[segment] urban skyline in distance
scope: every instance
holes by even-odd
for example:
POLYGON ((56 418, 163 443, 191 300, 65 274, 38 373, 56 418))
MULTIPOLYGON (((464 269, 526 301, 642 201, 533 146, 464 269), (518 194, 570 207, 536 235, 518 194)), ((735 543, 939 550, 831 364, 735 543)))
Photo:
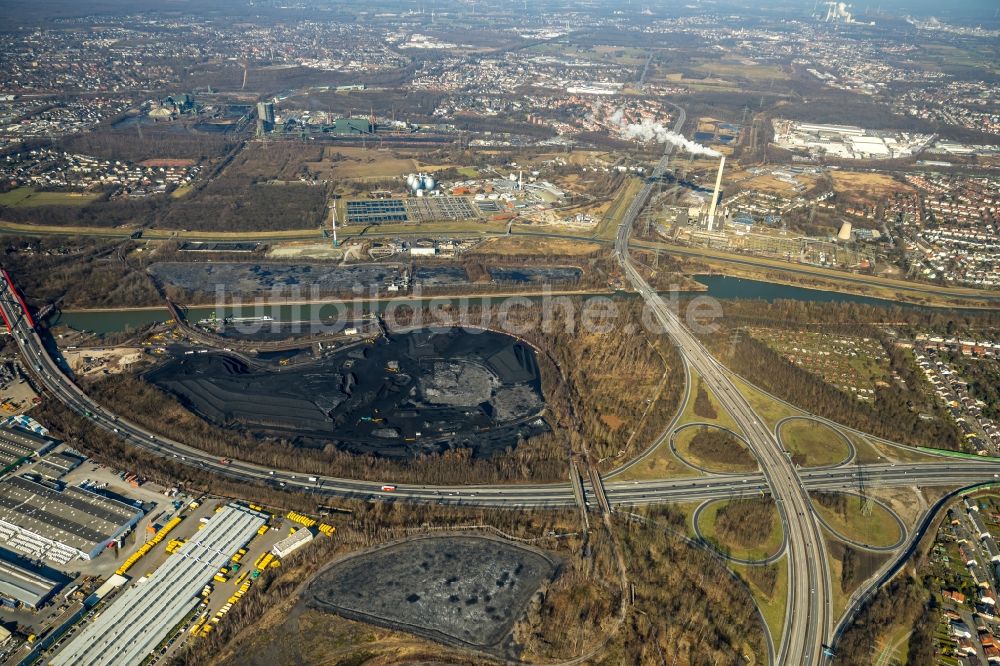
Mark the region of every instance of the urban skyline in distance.
POLYGON ((0 652, 0 663, 65 665, 494 664, 869 666, 1000 664, 1000 480, 1000 14, 994 2, 723 0, 713 2, 390 0, 372 6, 333 0, 254 0, 54 3, 0 3, 0 652))

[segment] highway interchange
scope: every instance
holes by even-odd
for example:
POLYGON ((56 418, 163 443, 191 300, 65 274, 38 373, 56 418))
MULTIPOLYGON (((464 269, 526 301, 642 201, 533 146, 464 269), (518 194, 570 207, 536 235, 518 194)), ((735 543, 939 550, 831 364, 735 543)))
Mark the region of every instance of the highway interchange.
MULTIPOLYGON (((818 490, 852 490, 858 486, 861 473, 868 488, 896 486, 959 486, 1000 480, 1000 462, 945 459, 930 463, 857 465, 808 470, 795 467, 778 438, 759 417, 733 383, 728 370, 718 363, 633 266, 627 250, 632 226, 649 198, 655 178, 665 170, 671 153, 669 149, 623 216, 614 247, 619 261, 634 290, 643 297, 665 333, 671 336, 682 356, 738 424, 759 461, 762 473, 713 475, 648 481, 616 481, 612 477, 600 482, 611 506, 721 499, 767 493, 775 497, 784 529, 789 580, 783 637, 777 651, 777 664, 813 665, 822 661, 825 644, 835 635, 836 620, 831 611, 830 578, 821 524, 814 515, 808 492, 818 490)), ((378 483, 271 469, 241 460, 224 461, 117 416, 86 395, 72 380, 62 359, 49 353, 6 273, 0 287, 0 310, 28 366, 51 395, 101 428, 146 451, 237 480, 267 483, 290 489, 340 497, 505 507, 568 507, 576 504, 571 483, 464 486, 402 486, 387 491, 378 483)), ((590 483, 585 481, 585 494, 594 493, 590 483)))
POLYGON ((742 430, 751 449, 757 457, 771 493, 775 499, 785 534, 788 575, 788 589, 783 636, 777 651, 777 663, 782 664, 814 664, 821 658, 826 637, 833 629, 829 572, 820 523, 814 518, 807 490, 782 445, 733 384, 725 368, 711 356, 680 318, 642 277, 630 259, 628 245, 634 222, 647 202, 656 179, 665 172, 672 149, 668 148, 649 179, 623 216, 615 244, 617 258, 632 286, 642 297, 668 335, 672 338, 685 361, 698 372, 704 382, 742 430))

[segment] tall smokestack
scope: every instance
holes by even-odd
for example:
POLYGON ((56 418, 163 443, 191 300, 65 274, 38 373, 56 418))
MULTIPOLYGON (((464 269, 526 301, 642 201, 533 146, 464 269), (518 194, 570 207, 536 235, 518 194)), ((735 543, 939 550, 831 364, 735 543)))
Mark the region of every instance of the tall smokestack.
POLYGON ((336 219, 336 208, 335 204, 330 206, 331 214, 331 221, 333 240, 333 247, 339 247, 337 236, 336 219))
POLYGON ((708 217, 708 223, 707 227, 709 231, 713 231, 717 204, 719 199, 722 178, 725 162, 725 156, 723 155, 720 160, 720 164, 714 189, 708 217))

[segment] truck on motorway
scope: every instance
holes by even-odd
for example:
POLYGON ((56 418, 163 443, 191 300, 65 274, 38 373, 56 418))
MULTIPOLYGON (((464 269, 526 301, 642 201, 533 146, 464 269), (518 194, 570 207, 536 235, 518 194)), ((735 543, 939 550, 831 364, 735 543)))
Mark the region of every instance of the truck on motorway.
POLYGON ((313 482, 317 482, 318 480, 319 479, 315 476, 309 476, 308 479, 308 481, 313 482))
POLYGON ((396 486, 394 485, 381 485, 381 490, 385 492, 391 492, 396 490, 396 486))

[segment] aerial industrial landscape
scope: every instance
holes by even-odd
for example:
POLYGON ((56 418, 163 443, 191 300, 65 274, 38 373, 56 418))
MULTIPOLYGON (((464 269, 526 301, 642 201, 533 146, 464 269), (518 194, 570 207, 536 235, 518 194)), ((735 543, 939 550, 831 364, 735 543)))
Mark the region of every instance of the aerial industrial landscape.
POLYGON ((536 664, 987 666, 1000 663, 1000 16, 994 2, 706 2, 391 0, 371 6, 337 0, 71 3, 0 2, 0 663, 13 665, 536 664))

